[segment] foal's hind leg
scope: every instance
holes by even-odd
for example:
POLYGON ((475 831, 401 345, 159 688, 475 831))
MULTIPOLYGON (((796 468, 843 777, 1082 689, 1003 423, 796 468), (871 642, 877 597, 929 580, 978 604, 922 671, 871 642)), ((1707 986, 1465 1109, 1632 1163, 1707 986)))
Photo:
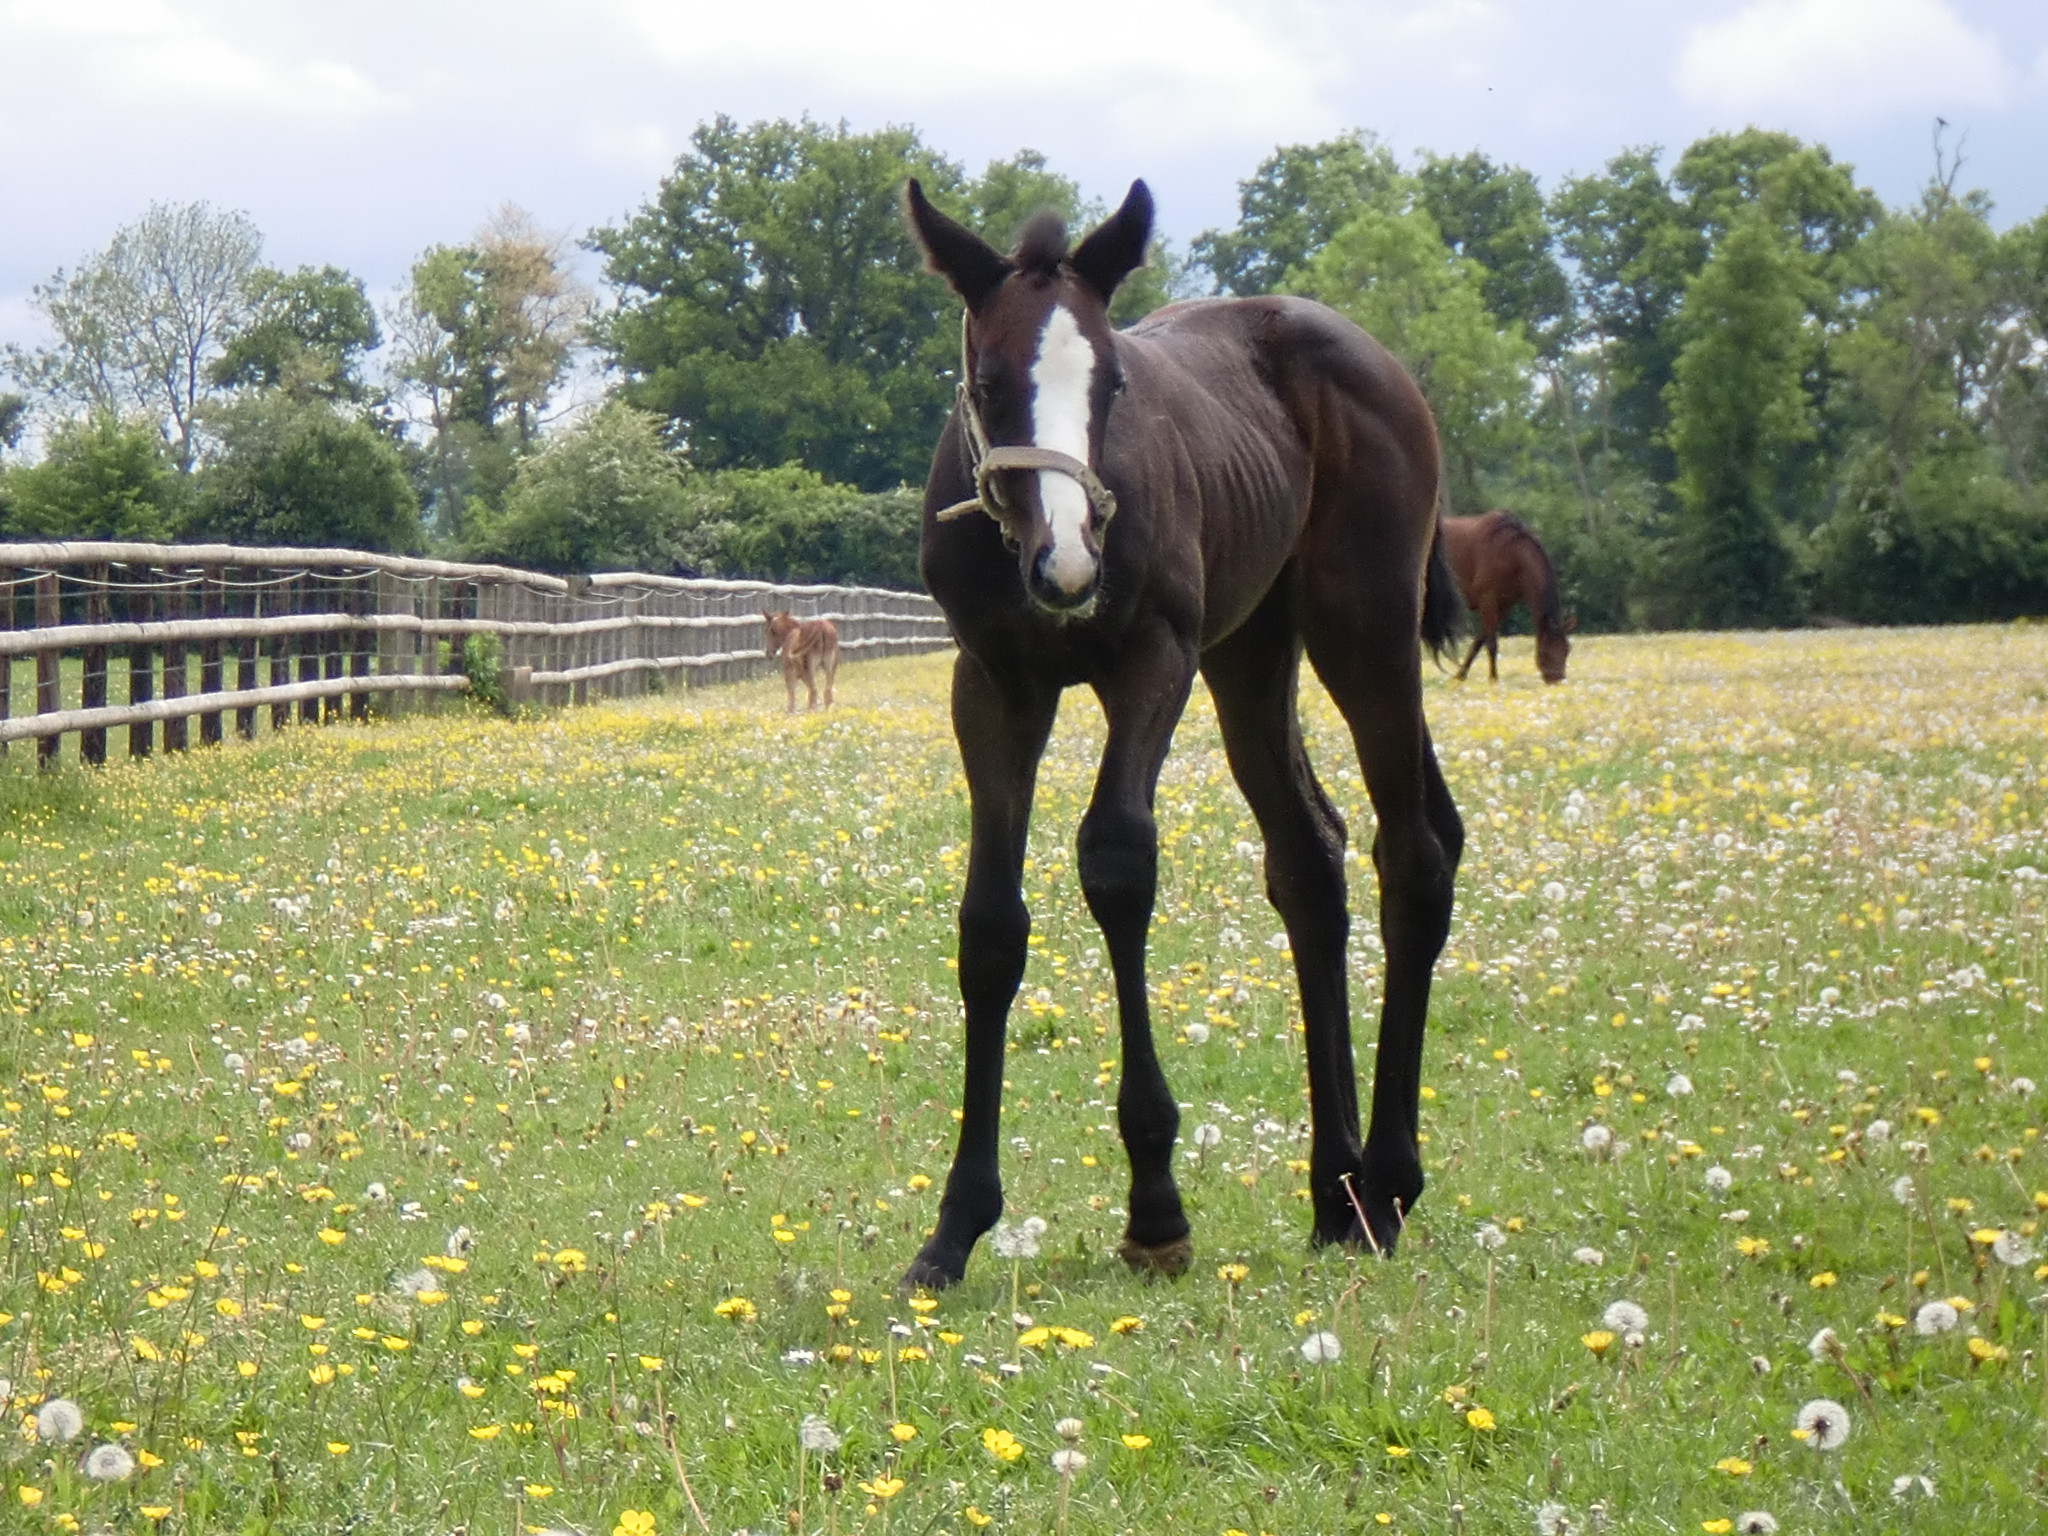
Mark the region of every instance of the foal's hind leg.
MULTIPOLYGON (((1438 770, 1423 718, 1417 618, 1405 589, 1384 581, 1377 593, 1345 581, 1340 569, 1323 568, 1324 592, 1311 595, 1304 628, 1312 661, 1350 726, 1378 823, 1372 852, 1380 883, 1380 918, 1386 969, 1370 1126, 1364 1144, 1360 1197, 1367 1229, 1346 1234, 1390 1251, 1425 1182, 1416 1139, 1422 1049, 1432 969, 1447 937, 1462 830, 1438 770)), ((1308 580, 1318 584, 1318 568, 1311 563, 1308 580)))
POLYGON ((959 983, 964 1007, 966 1042, 961 1127, 935 1230, 903 1276, 903 1287, 947 1287, 961 1280, 973 1244, 999 1219, 1003 1206, 998 1150, 1006 1019, 1025 967, 1030 922, 1021 891, 1021 875, 1037 766, 1056 714, 1058 696, 1000 682, 964 651, 955 662, 952 714, 970 794, 972 828, 966 886, 959 912, 959 983))
POLYGON ((1275 593, 1245 625, 1202 659, 1233 773, 1253 812, 1265 842, 1266 893, 1286 925, 1302 999, 1313 1134, 1310 1165, 1315 1237, 1319 1242, 1359 1240, 1354 1197, 1363 1198, 1364 1168, 1344 957, 1349 928, 1343 862, 1345 824, 1314 777, 1301 736, 1296 701, 1300 646, 1283 594, 1275 593))
POLYGON ((1131 1166, 1129 1217, 1121 1255, 1135 1269, 1175 1275, 1185 1270, 1193 1256, 1189 1228, 1170 1166, 1180 1115, 1160 1065, 1151 1031, 1145 972, 1146 941, 1157 891, 1157 832, 1152 808, 1157 779, 1193 678, 1193 646, 1161 622, 1129 642, 1114 675, 1096 687, 1108 721, 1108 736, 1091 803, 1079 829, 1077 866, 1084 897, 1103 934, 1115 977, 1123 1061, 1117 1102, 1119 1126, 1131 1166))

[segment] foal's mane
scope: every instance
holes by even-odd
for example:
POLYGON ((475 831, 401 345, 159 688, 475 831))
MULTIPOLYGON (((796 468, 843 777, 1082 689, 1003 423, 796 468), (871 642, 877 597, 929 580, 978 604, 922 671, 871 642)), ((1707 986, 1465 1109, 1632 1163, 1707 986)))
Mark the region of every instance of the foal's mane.
POLYGON ((1563 620, 1560 591, 1554 568, 1544 548, 1531 529, 1517 515, 1505 510, 1497 510, 1492 515, 1495 521, 1491 537, 1499 541, 1526 545, 1540 566, 1542 578, 1534 604, 1539 630, 1546 629, 1555 633, 1563 633, 1563 620))
POLYGON ((1055 210, 1045 209, 1032 215, 1020 229, 1011 259, 1021 272, 1042 280, 1051 279, 1069 254, 1069 236, 1065 222, 1055 210))

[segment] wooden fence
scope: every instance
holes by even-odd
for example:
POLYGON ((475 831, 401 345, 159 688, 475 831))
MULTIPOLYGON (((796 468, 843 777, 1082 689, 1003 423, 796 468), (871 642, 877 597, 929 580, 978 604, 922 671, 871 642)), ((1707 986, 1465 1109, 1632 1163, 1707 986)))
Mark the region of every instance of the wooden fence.
POLYGON ((645 692, 659 678, 690 685, 747 678, 774 666, 762 651, 764 608, 834 619, 849 659, 932 649, 952 644, 943 616, 925 595, 872 588, 685 579, 626 572, 566 578, 508 568, 327 549, 109 543, 0 544, 0 753, 16 740, 35 740, 42 763, 56 761, 63 735, 76 734, 81 761, 104 763, 109 730, 126 729, 129 755, 149 756, 160 732, 163 751, 185 750, 195 716, 201 743, 220 742, 231 715, 236 734, 252 738, 265 711, 272 725, 438 708, 444 696, 469 690, 469 637, 496 636, 501 677, 511 698, 556 705, 645 692))

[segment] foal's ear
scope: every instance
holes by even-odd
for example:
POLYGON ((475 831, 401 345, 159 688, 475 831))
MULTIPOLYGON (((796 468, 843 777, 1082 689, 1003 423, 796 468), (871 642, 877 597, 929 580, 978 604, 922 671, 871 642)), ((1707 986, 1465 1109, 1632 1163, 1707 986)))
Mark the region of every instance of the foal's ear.
POLYGON ((928 269, 945 279, 971 310, 978 310, 1014 269, 1009 261, 979 236, 938 210, 927 200, 917 179, 911 178, 904 188, 904 214, 913 234, 925 254, 928 269))
POLYGON ((1151 233, 1154 211, 1153 199, 1144 181, 1136 180, 1119 210, 1083 240, 1070 259, 1071 267, 1107 304, 1119 285, 1144 262, 1151 233))

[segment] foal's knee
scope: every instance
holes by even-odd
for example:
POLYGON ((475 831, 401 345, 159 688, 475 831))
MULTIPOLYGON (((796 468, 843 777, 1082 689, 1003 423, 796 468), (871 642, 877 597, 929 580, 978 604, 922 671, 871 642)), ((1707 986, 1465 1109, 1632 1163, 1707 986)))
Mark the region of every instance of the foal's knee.
POLYGON ((972 1003, 991 1003, 1004 1008, 1022 980, 1031 919, 1021 895, 1015 890, 970 888, 959 909, 959 977, 963 999, 972 1003))
POLYGON ((1383 835, 1375 841, 1373 852, 1381 886, 1383 927, 1389 930, 1390 940, 1395 933, 1419 937, 1433 949, 1440 949, 1448 933, 1454 898, 1455 860, 1433 828, 1425 827, 1393 844, 1383 835))
POLYGON ((1135 918, 1148 921, 1156 893, 1157 875, 1156 827, 1148 813, 1091 812, 1084 820, 1077 840, 1077 873, 1084 897, 1098 922, 1106 926, 1135 918))

